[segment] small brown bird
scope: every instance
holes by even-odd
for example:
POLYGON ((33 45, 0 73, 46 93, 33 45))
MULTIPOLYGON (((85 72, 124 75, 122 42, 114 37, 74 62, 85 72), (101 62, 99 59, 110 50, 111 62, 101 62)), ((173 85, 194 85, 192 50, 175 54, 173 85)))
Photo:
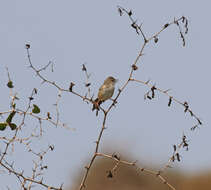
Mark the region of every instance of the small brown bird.
POLYGON ((117 80, 111 76, 109 76, 104 82, 102 86, 100 87, 98 92, 98 96, 95 100, 93 104, 93 106, 92 110, 96 110, 95 109, 99 110, 99 108, 100 104, 109 99, 113 96, 114 91, 115 87, 115 82, 116 84, 117 80))

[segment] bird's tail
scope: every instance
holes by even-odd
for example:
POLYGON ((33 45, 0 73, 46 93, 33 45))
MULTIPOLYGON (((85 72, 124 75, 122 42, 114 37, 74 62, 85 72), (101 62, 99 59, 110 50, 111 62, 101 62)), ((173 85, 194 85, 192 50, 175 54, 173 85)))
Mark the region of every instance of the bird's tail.
POLYGON ((96 108, 97 111, 99 111, 99 107, 102 102, 102 101, 97 98, 96 98, 93 103, 93 107, 92 110, 93 112, 96 108))

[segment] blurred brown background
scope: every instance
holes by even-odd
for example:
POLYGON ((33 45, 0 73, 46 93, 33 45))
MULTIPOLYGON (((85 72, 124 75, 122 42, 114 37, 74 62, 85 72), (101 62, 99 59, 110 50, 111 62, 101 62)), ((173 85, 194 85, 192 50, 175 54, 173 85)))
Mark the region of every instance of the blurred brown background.
MULTIPOLYGON (((119 165, 112 178, 108 178, 108 171, 112 169, 115 165, 114 161, 106 158, 98 157, 90 171, 86 184, 86 190, 100 190, 98 189, 105 190, 169 190, 169 187, 161 182, 162 181, 155 176, 144 172, 139 172, 133 167, 121 164, 119 165)), ((185 171, 178 171, 176 167, 175 167, 162 174, 172 186, 173 185, 177 190, 211 190, 211 170, 206 171, 197 173, 189 173, 185 171)), ((84 173, 85 169, 82 168, 80 172, 76 175, 74 180, 74 184, 67 189, 69 190, 74 190, 78 189, 84 173)), ((128 158, 127 156, 122 156, 122 159, 131 161, 135 159, 128 158)), ((146 168, 151 169, 155 168, 155 167, 146 166, 146 168)), ((85 166, 89 161, 87 159, 87 163, 82 165, 85 166)), ((145 166, 142 162, 141 166, 145 166)), ((160 168, 159 167, 158 164, 156 168, 160 168)), ((141 161, 138 162, 141 164, 141 161)))

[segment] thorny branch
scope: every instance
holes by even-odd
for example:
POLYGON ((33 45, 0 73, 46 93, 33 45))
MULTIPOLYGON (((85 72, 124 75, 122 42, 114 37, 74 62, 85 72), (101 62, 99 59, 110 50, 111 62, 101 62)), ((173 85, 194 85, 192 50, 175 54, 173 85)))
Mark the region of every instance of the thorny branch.
POLYGON ((91 86, 90 78, 91 74, 89 74, 85 65, 84 63, 82 66, 82 70, 85 74, 86 78, 85 86, 87 89, 87 93, 85 95, 86 98, 87 96, 91 98, 92 100, 93 96, 91 96, 91 90, 90 86, 91 86))
POLYGON ((167 96, 168 98, 168 106, 170 107, 173 102, 175 102, 182 106, 183 106, 185 114, 186 113, 190 113, 190 116, 194 118, 197 122, 192 128, 191 126, 191 130, 194 130, 201 125, 202 125, 202 122, 198 116, 194 113, 193 112, 190 108, 187 102, 182 102, 178 100, 169 94, 170 89, 164 90, 161 89, 154 85, 150 84, 150 81, 144 81, 131 78, 130 77, 130 81, 134 81, 145 85, 149 87, 151 89, 145 94, 144 98, 146 99, 146 98, 150 100, 154 98, 155 98, 155 91, 157 91, 167 96), (151 92, 151 96, 150 94, 151 92))
MULTIPOLYGON (((88 74, 87 69, 83 63, 82 71, 84 71, 87 79, 85 85, 88 91, 84 96, 74 90, 75 82, 70 82, 69 88, 64 88, 60 86, 54 81, 49 80, 40 73, 47 69, 51 64, 53 70, 53 63, 51 62, 38 70, 32 63, 32 62, 29 50, 30 48, 30 44, 26 44, 26 48, 29 66, 36 74, 41 79, 42 83, 47 83, 57 88, 58 90, 58 98, 55 105, 56 107, 56 120, 53 120, 51 114, 48 112, 46 117, 41 117, 37 114, 39 111, 39 107, 32 103, 34 97, 37 93, 37 89, 33 89, 31 96, 30 95, 28 104, 25 110, 16 108, 16 104, 17 94, 12 96, 11 106, 11 110, 0 112, 0 115, 9 114, 10 119, 1 126, 8 126, 15 132, 12 138, 0 137, 0 139, 5 141, 6 145, 0 156, 0 165, 10 173, 14 174, 20 182, 23 189, 31 189, 33 183, 38 184, 49 189, 62 190, 62 185, 58 188, 47 185, 39 178, 42 174, 43 169, 47 169, 47 165, 43 165, 43 157, 49 150, 53 150, 55 146, 51 145, 44 151, 37 154, 30 146, 30 139, 38 137, 42 135, 42 130, 41 125, 43 121, 47 121, 56 126, 61 126, 65 127, 65 124, 59 122, 59 113, 58 104, 63 92, 71 93, 87 103, 93 104, 94 102, 91 96, 90 87, 91 83, 89 81, 90 74, 88 74), (14 169, 14 163, 11 164, 5 159, 10 145, 13 146, 17 142, 26 146, 28 151, 39 158, 37 162, 34 162, 34 166, 31 177, 26 177, 23 172, 19 172, 14 169), (18 137, 18 135, 25 123, 25 118, 29 116, 35 118, 40 123, 40 133, 36 135, 33 131, 30 136, 23 138, 18 137), (19 114, 22 118, 21 122, 16 128, 13 124, 11 119, 15 114, 19 114)), ((131 22, 131 27, 135 30, 137 34, 142 36, 143 40, 143 43, 131 67, 128 78, 120 89, 119 89, 117 94, 113 101, 107 109, 100 107, 100 109, 104 115, 100 132, 96 141, 96 145, 95 150, 88 165, 85 167, 86 171, 79 187, 80 190, 84 188, 91 168, 94 162, 97 157, 103 157, 111 159, 115 162, 115 166, 110 170, 108 172, 108 177, 113 177, 114 172, 116 171, 120 164, 129 165, 135 167, 138 172, 145 172, 156 176, 160 179, 162 183, 166 184, 170 189, 175 190, 175 188, 161 175, 163 171, 170 167, 170 163, 176 161, 180 161, 180 156, 179 151, 182 147, 188 149, 187 137, 183 135, 181 143, 173 146, 174 151, 167 164, 159 171, 148 170, 148 169, 139 167, 136 162, 130 162, 122 160, 116 154, 110 155, 104 154, 99 152, 100 144, 104 130, 106 129, 106 124, 107 118, 111 110, 115 105, 122 92, 125 90, 129 82, 136 82, 147 86, 151 89, 144 95, 147 99, 154 99, 156 91, 160 92, 168 97, 168 106, 171 106, 172 102, 178 103, 183 106, 185 112, 189 112, 192 117, 197 120, 197 124, 190 128, 193 130, 203 123, 201 121, 193 112, 186 101, 184 102, 178 100, 169 94, 169 90, 163 90, 154 85, 150 84, 150 80, 146 82, 133 78, 133 74, 138 68, 138 63, 143 55, 143 51, 150 41, 158 42, 158 38, 161 32, 172 25, 176 25, 179 30, 180 36, 183 42, 183 46, 185 46, 185 36, 188 31, 188 20, 183 16, 170 22, 165 24, 160 30, 149 37, 147 37, 142 29, 142 24, 138 24, 136 20, 133 17, 133 12, 118 6, 118 10, 121 17, 124 14, 128 15, 131 22), (184 33, 180 24, 184 24, 184 33)), ((10 78, 8 69, 8 83, 7 85, 11 90, 14 86, 10 78)))
MULTIPOLYGON (((95 153, 94 153, 89 165, 86 167, 86 171, 79 188, 81 190, 85 188, 85 184, 88 174, 93 163, 97 156, 99 156, 98 151, 99 145, 103 132, 105 129, 105 122, 108 115, 108 114, 117 101, 117 100, 130 81, 134 81, 139 82, 135 79, 132 79, 133 74, 138 68, 137 64, 143 54, 144 49, 149 42, 154 39, 154 42, 157 43, 159 34, 171 25, 176 24, 179 28, 180 34, 183 41, 183 47, 185 44, 185 39, 183 34, 179 23, 180 21, 185 22, 185 26, 186 30, 185 34, 187 34, 188 28, 187 29, 188 23, 187 19, 184 16, 171 22, 164 25, 161 30, 150 37, 148 39, 145 35, 141 27, 141 25, 138 25, 136 21, 133 19, 132 14, 133 14, 131 10, 129 11, 119 6, 117 7, 121 17, 125 12, 128 15, 131 21, 132 22, 131 27, 135 29, 135 30, 138 35, 141 34, 144 40, 144 42, 132 66, 128 79, 124 84, 119 90, 118 93, 114 99, 112 104, 109 106, 107 110, 104 110, 104 118, 102 126, 97 142, 95 153)), ((193 117, 197 120, 200 125, 202 124, 198 117, 194 114, 193 113, 186 104, 183 104, 179 101, 171 96, 168 95, 168 93, 160 89, 158 90, 163 93, 164 93, 170 97, 170 98, 176 102, 186 107, 185 111, 189 111, 193 117)), ((163 183, 167 184, 170 189, 176 189, 166 181, 161 175, 161 171, 157 171, 156 174, 163 183)), ((184 141, 182 144, 178 146, 177 150, 176 150, 171 158, 176 155, 178 157, 179 153, 178 152, 181 146, 184 145, 184 141)), ((157 90, 157 88, 153 86, 150 86, 151 88, 153 98, 154 96, 154 90, 157 90)), ((150 173, 150 172, 144 169, 143 171, 150 173)), ((144 84, 149 86, 150 85, 147 83, 142 83, 144 84)), ((109 172, 109 176, 113 175, 109 172)), ((169 160, 173 161, 172 159, 169 160)))
MULTIPOLYGON (((32 188, 32 184, 38 184, 46 188, 50 189, 61 190, 62 188, 62 184, 59 188, 47 185, 41 177, 43 174, 44 169, 47 169, 47 165, 44 164, 43 161, 44 156, 50 151, 53 151, 54 147, 53 145, 49 145, 47 149, 43 151, 39 152, 35 152, 31 147, 32 142, 34 138, 38 138, 42 136, 42 121, 47 121, 56 126, 60 125, 64 127, 64 125, 60 121, 58 122, 54 121, 48 112, 47 117, 42 117, 36 114, 40 113, 40 108, 36 105, 34 103, 32 107, 32 101, 34 100, 34 96, 36 95, 38 90, 34 88, 31 94, 28 98, 28 103, 25 109, 18 108, 15 101, 18 101, 17 93, 13 94, 12 90, 14 87, 13 83, 10 77, 8 69, 7 68, 8 76, 9 81, 7 85, 10 90, 10 94, 11 98, 10 107, 11 109, 7 111, 1 111, 0 114, 3 120, 3 115, 8 115, 6 121, 0 123, 0 130, 2 131, 9 127, 15 133, 7 134, 11 137, 4 136, 0 136, 1 143, 0 156, 0 166, 10 174, 15 175, 20 183, 21 187, 25 190, 28 190, 32 188), (14 166, 15 162, 9 163, 7 159, 10 149, 12 154, 14 151, 15 142, 23 145, 27 148, 28 152, 31 152, 34 156, 39 158, 34 160, 34 166, 31 177, 23 172, 24 171, 19 172, 14 166), (26 124, 26 117, 30 117, 34 118, 38 121, 40 129, 38 134, 37 132, 37 128, 31 128, 31 134, 27 137, 22 137, 23 133, 23 128, 26 124), (15 115, 18 115, 20 119, 19 118, 20 123, 18 124, 14 120, 15 115), (2 145, 5 144, 5 146, 2 145)), ((43 69, 39 70, 42 71, 43 69)))
POLYGON ((97 156, 103 157, 111 159, 116 162, 116 163, 113 169, 109 171, 108 172, 108 176, 106 177, 113 177, 113 171, 117 169, 117 168, 120 164, 127 165, 134 167, 135 167, 136 171, 142 173, 140 172, 145 172, 149 174, 153 175, 157 177, 161 180, 163 184, 167 185, 170 189, 175 190, 177 190, 169 183, 168 182, 163 176, 162 176, 160 171, 155 171, 147 169, 143 167, 139 167, 137 164, 137 161, 133 162, 125 161, 126 160, 121 160, 116 154, 110 155, 102 153, 97 153, 97 156))

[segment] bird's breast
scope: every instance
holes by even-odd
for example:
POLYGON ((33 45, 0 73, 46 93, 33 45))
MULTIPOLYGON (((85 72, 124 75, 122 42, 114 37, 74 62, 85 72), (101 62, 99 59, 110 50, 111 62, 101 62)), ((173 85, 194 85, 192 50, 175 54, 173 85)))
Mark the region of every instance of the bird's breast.
POLYGON ((102 85, 100 89, 99 88, 98 97, 101 101, 106 101, 106 100, 111 98, 113 96, 114 90, 114 86, 112 85, 107 86, 109 85, 102 85))

